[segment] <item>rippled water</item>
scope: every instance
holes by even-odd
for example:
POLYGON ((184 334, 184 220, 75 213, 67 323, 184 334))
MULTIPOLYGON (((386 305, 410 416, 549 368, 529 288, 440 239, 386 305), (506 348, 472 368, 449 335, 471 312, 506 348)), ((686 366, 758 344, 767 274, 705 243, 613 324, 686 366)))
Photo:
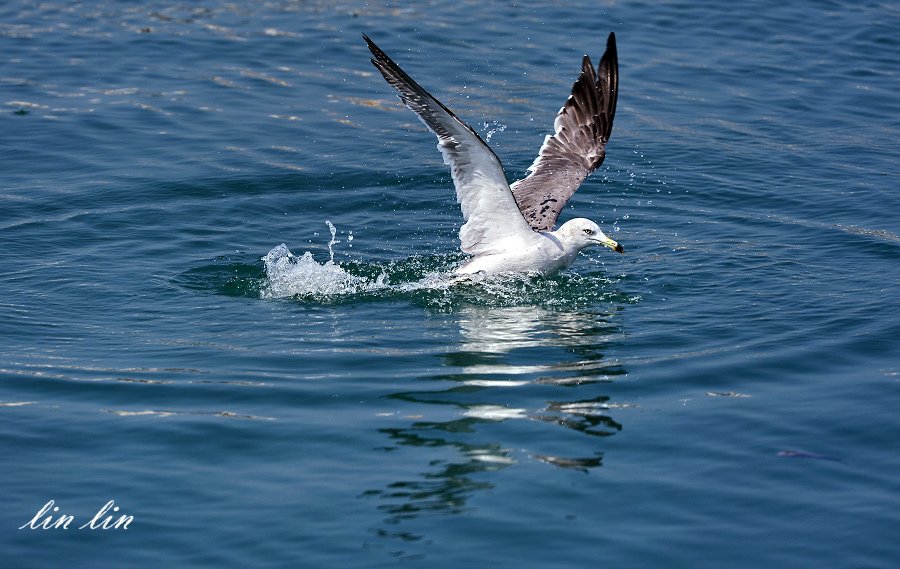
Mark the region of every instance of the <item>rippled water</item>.
POLYGON ((373 567, 403 562, 413 566, 896 567, 900 556, 899 419, 900 255, 897 141, 900 124, 900 11, 890 2, 722 3, 692 1, 662 3, 430 3, 405 6, 303 2, 227 3, 12 2, 0 6, 0 421, 0 551, 16 567, 373 567), (622 91, 608 157, 562 214, 595 218, 628 252, 590 251, 566 271, 549 277, 453 279, 461 217, 435 142, 371 67, 361 33, 368 33, 413 76, 490 141, 513 179, 524 174, 575 77, 583 52, 598 60, 608 31, 618 34, 622 91), (132 520, 126 529, 78 529, 110 500, 132 520), (28 523, 49 500, 75 520, 69 529, 29 529, 28 523))

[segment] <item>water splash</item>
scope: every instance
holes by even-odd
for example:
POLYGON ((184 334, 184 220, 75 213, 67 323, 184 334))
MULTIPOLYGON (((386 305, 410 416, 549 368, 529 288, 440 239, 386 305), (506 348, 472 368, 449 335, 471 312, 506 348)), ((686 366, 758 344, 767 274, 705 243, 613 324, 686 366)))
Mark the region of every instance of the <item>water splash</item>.
POLYGON ((329 229, 331 235, 331 239, 327 245, 330 257, 330 263, 334 263, 334 255, 333 246, 340 243, 340 241, 336 239, 336 229, 330 220, 326 220, 325 222, 329 229))
POLYGON ((483 129, 486 130, 485 137, 485 142, 489 143, 493 135, 499 132, 503 132, 507 129, 507 125, 503 124, 496 120, 491 123, 485 122, 483 124, 483 129))
POLYGON ((329 222, 332 232, 332 239, 328 246, 331 259, 323 264, 316 262, 311 252, 306 252, 300 257, 295 256, 283 242, 263 256, 267 281, 260 294, 262 298, 308 297, 346 295, 377 289, 385 286, 384 275, 380 275, 374 280, 351 274, 333 261, 333 245, 340 242, 334 239, 334 227, 329 222))

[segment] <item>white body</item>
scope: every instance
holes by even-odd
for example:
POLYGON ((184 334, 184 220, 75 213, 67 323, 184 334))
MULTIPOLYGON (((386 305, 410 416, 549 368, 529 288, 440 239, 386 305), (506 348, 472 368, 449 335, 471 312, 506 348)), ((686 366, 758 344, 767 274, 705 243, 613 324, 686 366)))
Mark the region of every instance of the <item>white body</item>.
POLYGON ((555 231, 532 232, 521 239, 504 243, 494 251, 485 251, 475 256, 456 269, 456 274, 520 272, 534 271, 544 273, 550 273, 568 267, 583 248, 596 245, 603 245, 615 250, 621 250, 620 246, 614 241, 605 236, 595 223, 586 219, 578 218, 569 221, 555 231))
POLYGON ((493 273, 534 271, 543 272, 551 272, 568 267, 573 261, 579 251, 568 246, 551 232, 534 233, 533 243, 528 246, 493 254, 485 254, 474 257, 459 267, 455 272, 459 274, 469 274, 481 272, 493 273))

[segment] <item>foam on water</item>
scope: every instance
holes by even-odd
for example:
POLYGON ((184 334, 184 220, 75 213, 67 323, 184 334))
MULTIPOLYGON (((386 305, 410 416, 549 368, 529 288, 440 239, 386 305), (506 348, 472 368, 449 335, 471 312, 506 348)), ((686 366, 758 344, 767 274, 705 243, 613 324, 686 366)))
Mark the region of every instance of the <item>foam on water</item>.
POLYGON ((414 258, 405 263, 393 263, 379 269, 379 273, 374 278, 353 274, 333 260, 332 245, 336 243, 333 238, 329 245, 331 257, 326 263, 318 263, 309 250, 298 257, 283 243, 275 247, 262 258, 265 264, 266 282, 259 293, 263 299, 294 297, 328 298, 338 296, 350 296, 362 293, 385 292, 410 293, 423 290, 446 291, 451 287, 464 281, 469 282, 470 278, 463 279, 448 272, 428 272, 415 281, 390 283, 390 276, 401 276, 407 272, 407 265, 417 265, 414 258))
MULTIPOLYGON (((322 264, 315 261, 311 252, 307 251, 300 257, 295 256, 283 242, 268 252, 263 258, 267 278, 267 282, 260 292, 262 298, 309 297, 323 296, 328 297, 366 292, 384 288, 386 284, 386 274, 383 272, 374 279, 353 275, 339 265, 334 260, 334 245, 341 243, 336 238, 337 230, 330 220, 325 220, 332 237, 327 244, 330 260, 322 264)), ((348 244, 352 246, 352 230, 348 238, 348 244)))
POLYGON ((299 296, 325 296, 346 295, 385 287, 385 278, 384 274, 378 276, 374 281, 364 277, 352 275, 339 265, 334 262, 333 257, 325 263, 321 264, 315 261, 311 252, 306 252, 300 257, 295 256, 283 243, 270 250, 263 259, 268 282, 261 290, 262 298, 281 298, 299 296))
MULTIPOLYGON (((380 290, 391 289, 399 291, 410 291, 434 288, 446 288, 454 282, 454 277, 448 273, 430 273, 417 282, 407 282, 392 286, 388 282, 388 268, 381 268, 374 278, 353 274, 334 261, 334 246, 342 242, 336 238, 337 230, 330 220, 325 220, 332 237, 327 244, 330 259, 324 263, 318 263, 309 251, 298 257, 283 243, 270 250, 263 258, 267 280, 260 293, 262 298, 310 297, 317 298, 354 295, 360 293, 369 293, 380 290)), ((352 247, 352 230, 347 240, 352 247)))

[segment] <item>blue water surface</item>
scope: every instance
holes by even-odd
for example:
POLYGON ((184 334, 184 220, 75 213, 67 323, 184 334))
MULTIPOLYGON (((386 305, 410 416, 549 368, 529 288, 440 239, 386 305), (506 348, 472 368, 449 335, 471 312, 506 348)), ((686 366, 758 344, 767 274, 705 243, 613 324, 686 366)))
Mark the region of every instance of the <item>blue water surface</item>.
POLYGON ((0 550, 8 567, 489 567, 894 568, 900 565, 900 193, 900 8, 890 2, 528 2, 521 4, 440 1, 410 4, 303 2, 49 2, 0 5, 0 550), (465 258, 458 250, 459 208, 435 141, 370 64, 362 33, 370 35, 412 75, 489 141, 514 181, 530 166, 587 53, 598 62, 610 30, 618 36, 621 96, 606 161, 571 200, 562 217, 589 216, 625 247, 626 255, 590 249, 562 273, 451 284, 445 275, 465 258), (91 529, 90 519, 110 501, 108 527, 91 529), (73 516, 68 528, 37 529, 49 514, 53 522, 73 516))

